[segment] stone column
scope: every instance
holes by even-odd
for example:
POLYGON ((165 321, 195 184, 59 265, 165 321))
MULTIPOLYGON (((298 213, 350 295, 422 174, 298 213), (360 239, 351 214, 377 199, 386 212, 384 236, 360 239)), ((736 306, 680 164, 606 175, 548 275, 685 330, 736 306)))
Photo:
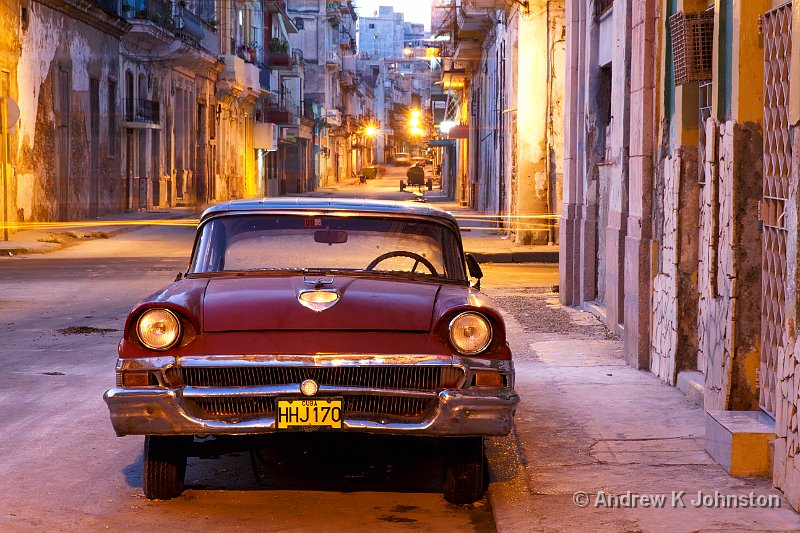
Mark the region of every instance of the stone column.
POLYGON ((656 0, 641 0, 632 2, 631 33, 630 124, 630 145, 627 231, 624 244, 624 343, 626 359, 630 365, 639 368, 649 368, 649 306, 651 283, 651 267, 650 263, 652 234, 651 216, 652 212, 653 149, 655 94, 655 38, 656 0))
POLYGON ((583 86, 585 43, 585 19, 586 3, 582 0, 568 0, 566 4, 566 76, 564 137, 565 144, 563 194, 563 200, 561 208, 559 269, 560 279, 560 300, 566 305, 579 305, 582 301, 580 283, 582 269, 581 252, 583 247, 580 220, 583 197, 583 169, 582 161, 584 118, 584 105, 583 86))
POLYGON ((613 9, 613 23, 615 38, 613 57, 611 116, 613 117, 611 128, 610 165, 608 194, 609 198, 608 226, 600 229, 606 233, 605 263, 606 267, 606 317, 607 325, 612 332, 621 333, 625 307, 625 286, 629 278, 626 274, 625 238, 628 232, 628 196, 629 166, 628 147, 630 142, 632 89, 631 84, 631 27, 632 5, 638 6, 641 0, 616 0, 613 9))

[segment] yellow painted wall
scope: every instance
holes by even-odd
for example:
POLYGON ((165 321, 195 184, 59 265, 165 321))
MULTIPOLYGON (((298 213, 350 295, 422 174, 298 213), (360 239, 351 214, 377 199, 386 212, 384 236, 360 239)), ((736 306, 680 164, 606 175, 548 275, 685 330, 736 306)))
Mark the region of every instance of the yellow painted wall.
MULTIPOLYGON (((529 12, 520 14, 518 27, 517 146, 518 175, 514 192, 515 214, 520 215, 544 214, 549 212, 548 198, 549 180, 547 160, 550 140, 548 136, 549 113, 555 105, 563 107, 563 87, 552 87, 558 92, 551 92, 549 98, 550 109, 548 109, 548 58, 553 40, 559 38, 558 29, 548 36, 548 14, 552 19, 554 12, 548 9, 548 0, 535 0, 530 3, 529 12)), ((547 239, 546 232, 523 231, 517 232, 516 241, 525 243, 547 239)), ((563 17, 559 28, 563 31, 563 17)), ((550 67, 559 68, 556 64, 550 67)))

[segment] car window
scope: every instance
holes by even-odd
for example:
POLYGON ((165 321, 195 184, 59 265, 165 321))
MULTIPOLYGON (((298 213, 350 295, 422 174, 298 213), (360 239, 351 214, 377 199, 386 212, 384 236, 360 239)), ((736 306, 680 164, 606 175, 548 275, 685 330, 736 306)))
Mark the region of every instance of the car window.
POLYGON ((411 219, 329 216, 308 217, 293 215, 243 215, 221 217, 205 223, 200 230, 191 269, 191 273, 232 272, 272 269, 296 269, 362 271, 369 270, 383 273, 420 274, 465 280, 457 234, 442 224, 411 219))

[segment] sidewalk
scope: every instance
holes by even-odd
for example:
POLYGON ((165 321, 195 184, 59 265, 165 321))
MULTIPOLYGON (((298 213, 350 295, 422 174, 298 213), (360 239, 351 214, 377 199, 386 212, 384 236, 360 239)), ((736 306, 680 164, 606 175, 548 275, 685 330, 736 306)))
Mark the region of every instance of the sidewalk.
POLYGON ((623 361, 621 341, 611 337, 593 315, 559 305, 556 295, 532 290, 485 288, 505 311, 516 368, 516 388, 522 398, 516 417, 516 432, 510 438, 492 439, 490 499, 498 532, 596 532, 800 531, 800 517, 767 479, 732 478, 704 452, 705 413, 675 388, 662 383, 651 372, 635 370, 623 361), (751 496, 773 499, 771 507, 729 508, 717 496, 739 495, 749 503, 751 496), (695 507, 699 492, 710 501, 695 507), (647 503, 639 496, 655 497, 656 504, 647 503), (498 462, 497 456, 513 459, 498 462), (512 461, 519 451, 519 462, 512 461))
POLYGON ((132 231, 143 225, 178 219, 194 220, 198 218, 198 210, 191 208, 173 208, 164 210, 136 211, 103 216, 92 220, 74 221, 59 223, 30 223, 31 228, 9 233, 9 241, 4 241, 0 232, 0 256, 10 256, 47 253, 90 239, 107 239, 127 231, 132 231))

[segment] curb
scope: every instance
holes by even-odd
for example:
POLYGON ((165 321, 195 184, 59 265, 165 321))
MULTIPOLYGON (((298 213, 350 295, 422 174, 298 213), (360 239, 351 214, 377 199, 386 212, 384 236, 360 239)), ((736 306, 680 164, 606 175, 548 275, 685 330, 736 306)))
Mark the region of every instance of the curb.
MULTIPOLYGON (((0 241, 0 257, 10 257, 26 255, 39 255, 53 252, 85 242, 92 240, 112 238, 124 233, 141 229, 144 225, 121 225, 112 223, 120 221, 112 221, 106 226, 96 226, 92 232, 99 235, 83 238, 79 238, 66 242, 60 242, 56 243, 48 242, 37 242, 35 248, 20 246, 4 246, 2 241, 0 241), (114 228, 106 230, 98 229, 103 227, 114 228)), ((170 216, 166 216, 162 218, 134 218, 129 220, 145 221, 150 220, 154 221, 173 220, 177 220, 188 216, 184 213, 171 213, 170 216)), ((49 231, 48 234, 75 232, 73 228, 63 231, 49 231)), ((69 221, 79 223, 84 221, 69 221)))
POLYGON ((524 469, 525 461, 515 428, 510 435, 490 438, 485 441, 490 483, 488 487, 488 498, 497 533, 507 532, 512 533, 530 530, 529 509, 531 492, 524 469))

